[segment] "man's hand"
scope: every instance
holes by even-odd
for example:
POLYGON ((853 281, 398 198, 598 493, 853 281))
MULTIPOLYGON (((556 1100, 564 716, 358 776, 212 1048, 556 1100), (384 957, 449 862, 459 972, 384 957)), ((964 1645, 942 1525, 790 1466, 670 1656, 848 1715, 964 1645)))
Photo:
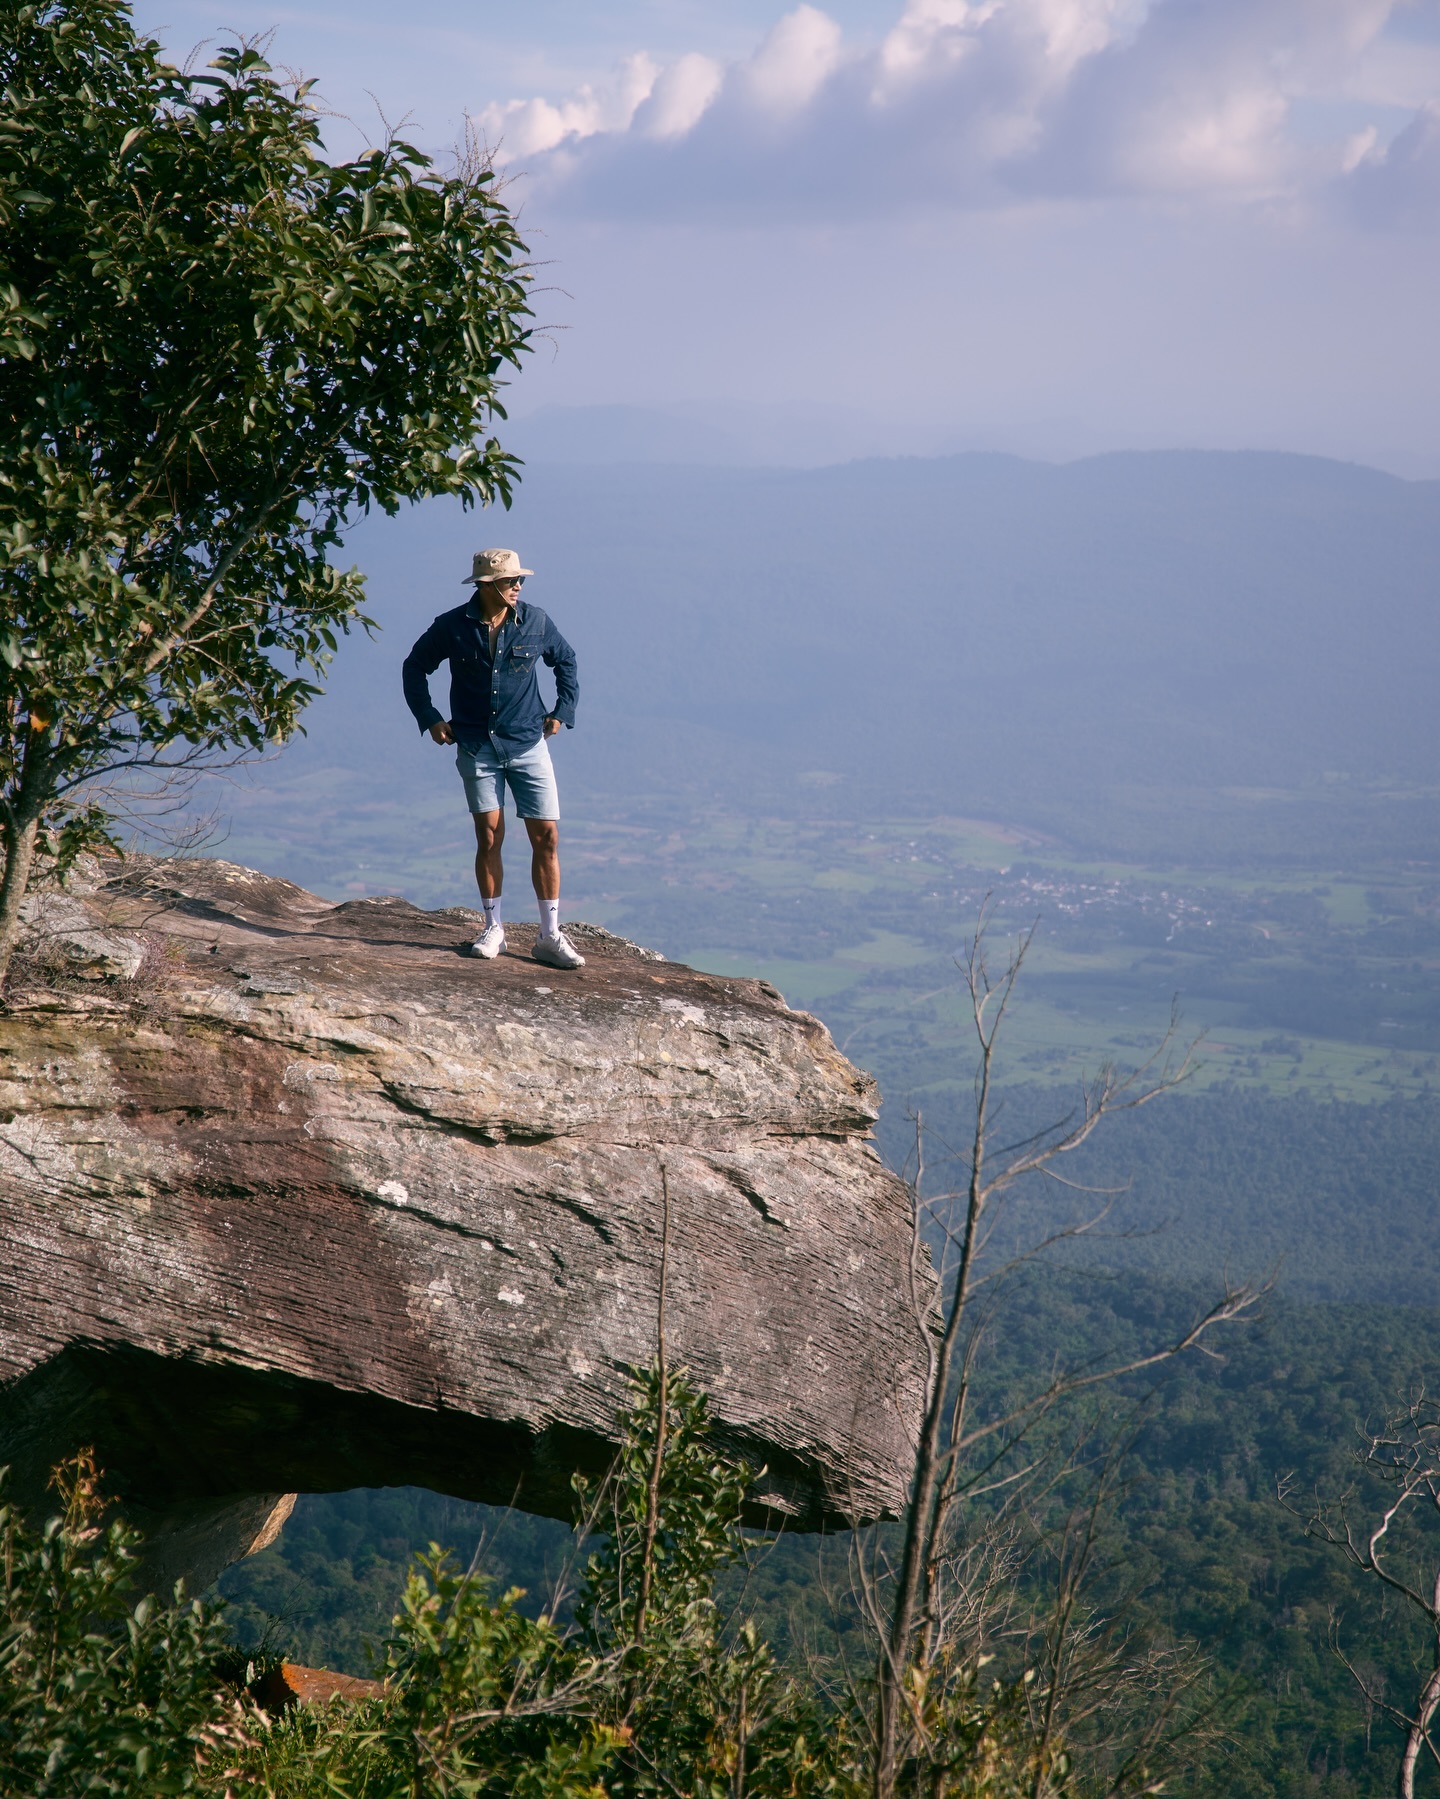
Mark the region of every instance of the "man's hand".
POLYGON ((548 738, 558 733, 562 727, 561 721, 553 717, 547 717, 544 722, 543 731, 544 738, 548 738))
POLYGON ((442 720, 432 725, 429 729, 429 734, 437 744, 453 744, 455 740, 450 723, 442 720))

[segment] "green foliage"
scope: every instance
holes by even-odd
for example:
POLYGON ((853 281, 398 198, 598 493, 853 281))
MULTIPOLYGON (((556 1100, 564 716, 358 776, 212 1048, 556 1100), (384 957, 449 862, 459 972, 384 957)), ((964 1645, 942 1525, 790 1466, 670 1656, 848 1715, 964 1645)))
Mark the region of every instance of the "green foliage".
POLYGON ((331 1793, 359 1799, 605 1799, 601 1778, 619 1739, 591 1716, 590 1695, 596 1671, 571 1652, 549 1619, 529 1620, 516 1611, 514 1591, 495 1600, 489 1580, 455 1568, 447 1552, 432 1545, 411 1570, 389 1644, 384 1695, 346 1706, 302 1707, 256 1730, 241 1771, 266 1792, 294 1799, 331 1793))
POLYGON ((579 1626, 598 1651, 629 1645, 635 1639, 641 1565, 664 1384, 667 1436, 659 1474, 657 1516, 652 1547, 656 1588, 643 1627, 650 1645, 708 1642, 713 1637, 715 1612, 712 1589, 716 1572, 744 1555, 738 1520, 753 1472, 720 1457, 710 1443, 707 1402, 681 1375, 664 1377, 654 1365, 637 1379, 635 1403, 619 1420, 623 1448, 601 1494, 592 1494, 583 1479, 575 1483, 583 1514, 593 1512, 596 1526, 607 1531, 603 1545, 590 1559, 576 1613, 579 1626))
POLYGON ((516 1610, 517 1590, 492 1600, 488 1581, 457 1571, 446 1552, 434 1545, 411 1569, 389 1650, 388 1674, 396 1695, 386 1723, 414 1791, 441 1796, 523 1794, 532 1799, 599 1793, 597 1778, 617 1744, 613 1734, 588 1722, 589 1700, 600 1670, 566 1643, 547 1616, 529 1621, 516 1610))
POLYGON ((341 632, 361 621, 362 577, 328 563, 347 517, 437 493, 508 502, 513 468, 495 440, 474 441, 498 403, 499 375, 527 346, 523 245, 476 159, 443 178, 415 148, 395 139, 347 163, 326 162, 307 86, 281 83, 252 46, 225 47, 203 75, 182 74, 133 29, 124 0, 0 1, 0 593, 0 792, 8 865, 37 819, 71 817, 71 838, 96 831, 67 801, 76 786, 113 767, 150 765, 178 744, 194 755, 258 748, 292 733, 341 632))
POLYGON ((748 1549, 740 1528, 742 1504, 755 1472, 719 1456, 711 1442, 707 1403, 685 1378, 653 1366, 637 1377, 635 1403, 622 1417, 622 1446, 615 1470, 597 1495, 577 1483, 585 1514, 608 1535, 589 1561, 575 1610, 579 1637, 593 1656, 614 1666, 601 1701, 613 1728, 628 1738, 607 1788, 615 1795, 682 1793, 704 1799, 743 1790, 756 1798, 835 1794, 852 1790, 855 1757, 844 1714, 828 1712, 817 1695, 780 1668, 752 1619, 724 1619, 714 1597, 717 1577, 744 1562, 748 1549), (651 1523, 651 1486, 662 1414, 667 1422, 651 1523), (653 1583, 641 1581, 647 1551, 653 1562, 653 1583))
MULTIPOLYGON (((391 1630, 380 1687, 361 1699, 302 1706, 269 1719, 221 1683, 222 1670, 239 1679, 216 1614, 183 1599, 135 1604, 125 1589, 135 1563, 135 1537, 118 1524, 101 1533, 94 1520, 93 1473, 82 1465, 65 1515, 30 1533, 12 1511, 0 1515, 7 1580, 0 1658, 5 1703, 0 1766, 6 1795, 194 1793, 208 1799, 510 1799, 633 1799, 669 1793, 713 1799, 858 1799, 870 1790, 874 1681, 847 1675, 839 1660, 811 1664, 774 1654, 755 1597, 764 1587, 738 1519, 750 1475, 714 1451, 706 1403, 682 1375, 638 1374, 615 1470, 585 1501, 583 1528, 610 1527, 589 1555, 569 1624, 547 1611, 526 1617, 519 1599, 433 1545, 414 1560, 391 1630), (640 1574, 648 1556, 651 1574, 642 1611, 640 1574)), ((952 1799, 1020 1799, 1020 1794, 1110 1791, 1109 1776, 1039 1718, 1045 1681, 1029 1671, 1028 1648, 1000 1679, 963 1631, 909 1673, 906 1692, 929 1745, 925 1766, 902 1771, 898 1791, 952 1799)))
POLYGON ((1033 1794, 1064 1792, 1070 1773, 1069 1759, 1062 1750, 1050 1756, 1037 1756, 1033 1721, 1025 1700, 1034 1676, 1028 1671, 1007 1682, 984 1678, 981 1666, 991 1658, 981 1656, 956 1667, 944 1656, 928 1669, 912 1669, 906 1683, 907 1699, 918 1726, 917 1735, 931 1747, 921 1780, 914 1780, 913 1790, 943 1794, 945 1799, 1033 1799, 1033 1794))
MULTIPOLYGON (((1102 1578, 1091 1599, 1104 1614, 1127 1619, 1138 1639, 1196 1641, 1212 1663, 1216 1696, 1225 1698, 1225 1754, 1174 1790, 1215 1799, 1367 1799, 1392 1791, 1398 1738, 1382 1716, 1372 1716, 1330 1647, 1330 1619, 1340 1616, 1343 1645, 1402 1692, 1423 1641, 1370 1594, 1275 1501, 1277 1479, 1293 1473, 1297 1494, 1340 1491, 1354 1474, 1360 1427, 1421 1381, 1440 1389, 1440 1336, 1435 1309, 1275 1302, 1262 1319, 1218 1341, 1219 1357, 1193 1357, 1116 1395, 1124 1409, 1149 1399, 1100 1556, 1102 1578)), ((547 1591, 562 1559, 559 1531, 426 1495, 388 1493, 305 1497, 277 1546, 227 1576, 226 1590, 293 1596, 287 1650, 324 1663, 362 1634, 346 1606, 364 1619, 396 1605, 410 1545, 428 1529, 468 1542, 486 1534, 486 1565, 499 1580, 547 1591)), ((1038 1367, 1128 1353, 1189 1317, 1197 1292, 1153 1277, 1105 1279, 1058 1269, 1029 1279, 1002 1306, 981 1371, 981 1404, 999 1403, 1038 1367)), ((720 1629, 737 1613, 794 1679, 809 1663, 867 1668, 871 1641, 850 1593, 846 1538, 783 1537, 718 1568, 713 1592, 720 1629)), ((1027 1602, 1042 1603, 1044 1557, 1024 1577, 1027 1602)), ((1067 1441, 1076 1423, 1061 1419, 1056 1440, 1067 1441)), ((1008 1653, 986 1671, 1019 1666, 1008 1653)), ((996 1696, 987 1686, 972 1696, 988 1705, 996 1696)), ((337 1663, 363 1673, 363 1661, 337 1663)))
POLYGON ((32 1533, 13 1506, 0 1506, 0 1578, 3 1582, 3 1612, 0 1616, 0 1792, 39 1799, 216 1792, 204 1770, 223 1768, 236 1736, 236 1707, 223 1691, 215 1668, 225 1644, 217 1616, 196 1602, 137 1599, 132 1589, 138 1537, 120 1522, 100 1523, 91 1470, 82 1462, 75 1471, 66 1512, 32 1533))

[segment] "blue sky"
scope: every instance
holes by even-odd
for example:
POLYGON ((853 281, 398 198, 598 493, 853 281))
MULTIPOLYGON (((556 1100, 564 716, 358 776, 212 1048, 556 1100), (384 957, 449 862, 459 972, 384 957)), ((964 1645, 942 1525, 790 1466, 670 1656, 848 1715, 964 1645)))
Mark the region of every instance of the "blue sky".
POLYGON ((554 331, 513 393, 513 410, 620 403, 680 411, 732 427, 747 418, 786 418, 814 457, 991 446, 1050 456, 1156 445, 1289 448, 1369 461, 1412 475, 1440 476, 1440 0, 856 0, 800 7, 749 0, 638 0, 605 8, 569 0, 316 4, 257 0, 146 0, 136 19, 181 56, 203 39, 273 30, 272 59, 319 78, 337 152, 380 129, 376 105, 441 154, 471 115, 498 150, 541 272, 540 314, 554 331))

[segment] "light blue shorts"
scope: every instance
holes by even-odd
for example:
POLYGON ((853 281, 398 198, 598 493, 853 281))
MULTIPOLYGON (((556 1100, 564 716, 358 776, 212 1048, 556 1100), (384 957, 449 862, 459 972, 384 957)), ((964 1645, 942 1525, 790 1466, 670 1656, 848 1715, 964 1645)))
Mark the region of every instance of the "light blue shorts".
POLYGON ((457 746, 456 764, 465 787, 468 808, 473 815, 503 811, 504 790, 508 783, 519 819, 558 820, 560 816, 557 786, 548 745, 543 736, 533 747, 506 757, 489 739, 457 746))

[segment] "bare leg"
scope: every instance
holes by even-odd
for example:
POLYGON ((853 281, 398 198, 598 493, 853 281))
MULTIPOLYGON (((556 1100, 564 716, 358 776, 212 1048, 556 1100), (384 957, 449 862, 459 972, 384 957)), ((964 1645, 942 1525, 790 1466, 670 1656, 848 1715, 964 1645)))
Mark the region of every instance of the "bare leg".
POLYGON ((541 900, 558 901, 560 894, 560 866, 558 852, 558 823, 553 820, 527 819, 525 823, 532 848, 532 881, 537 898, 541 900))
POLYGON ((482 899, 494 899, 501 895, 503 880, 502 847, 505 833, 503 810, 480 814, 472 814, 477 844, 475 863, 475 875, 482 899))

